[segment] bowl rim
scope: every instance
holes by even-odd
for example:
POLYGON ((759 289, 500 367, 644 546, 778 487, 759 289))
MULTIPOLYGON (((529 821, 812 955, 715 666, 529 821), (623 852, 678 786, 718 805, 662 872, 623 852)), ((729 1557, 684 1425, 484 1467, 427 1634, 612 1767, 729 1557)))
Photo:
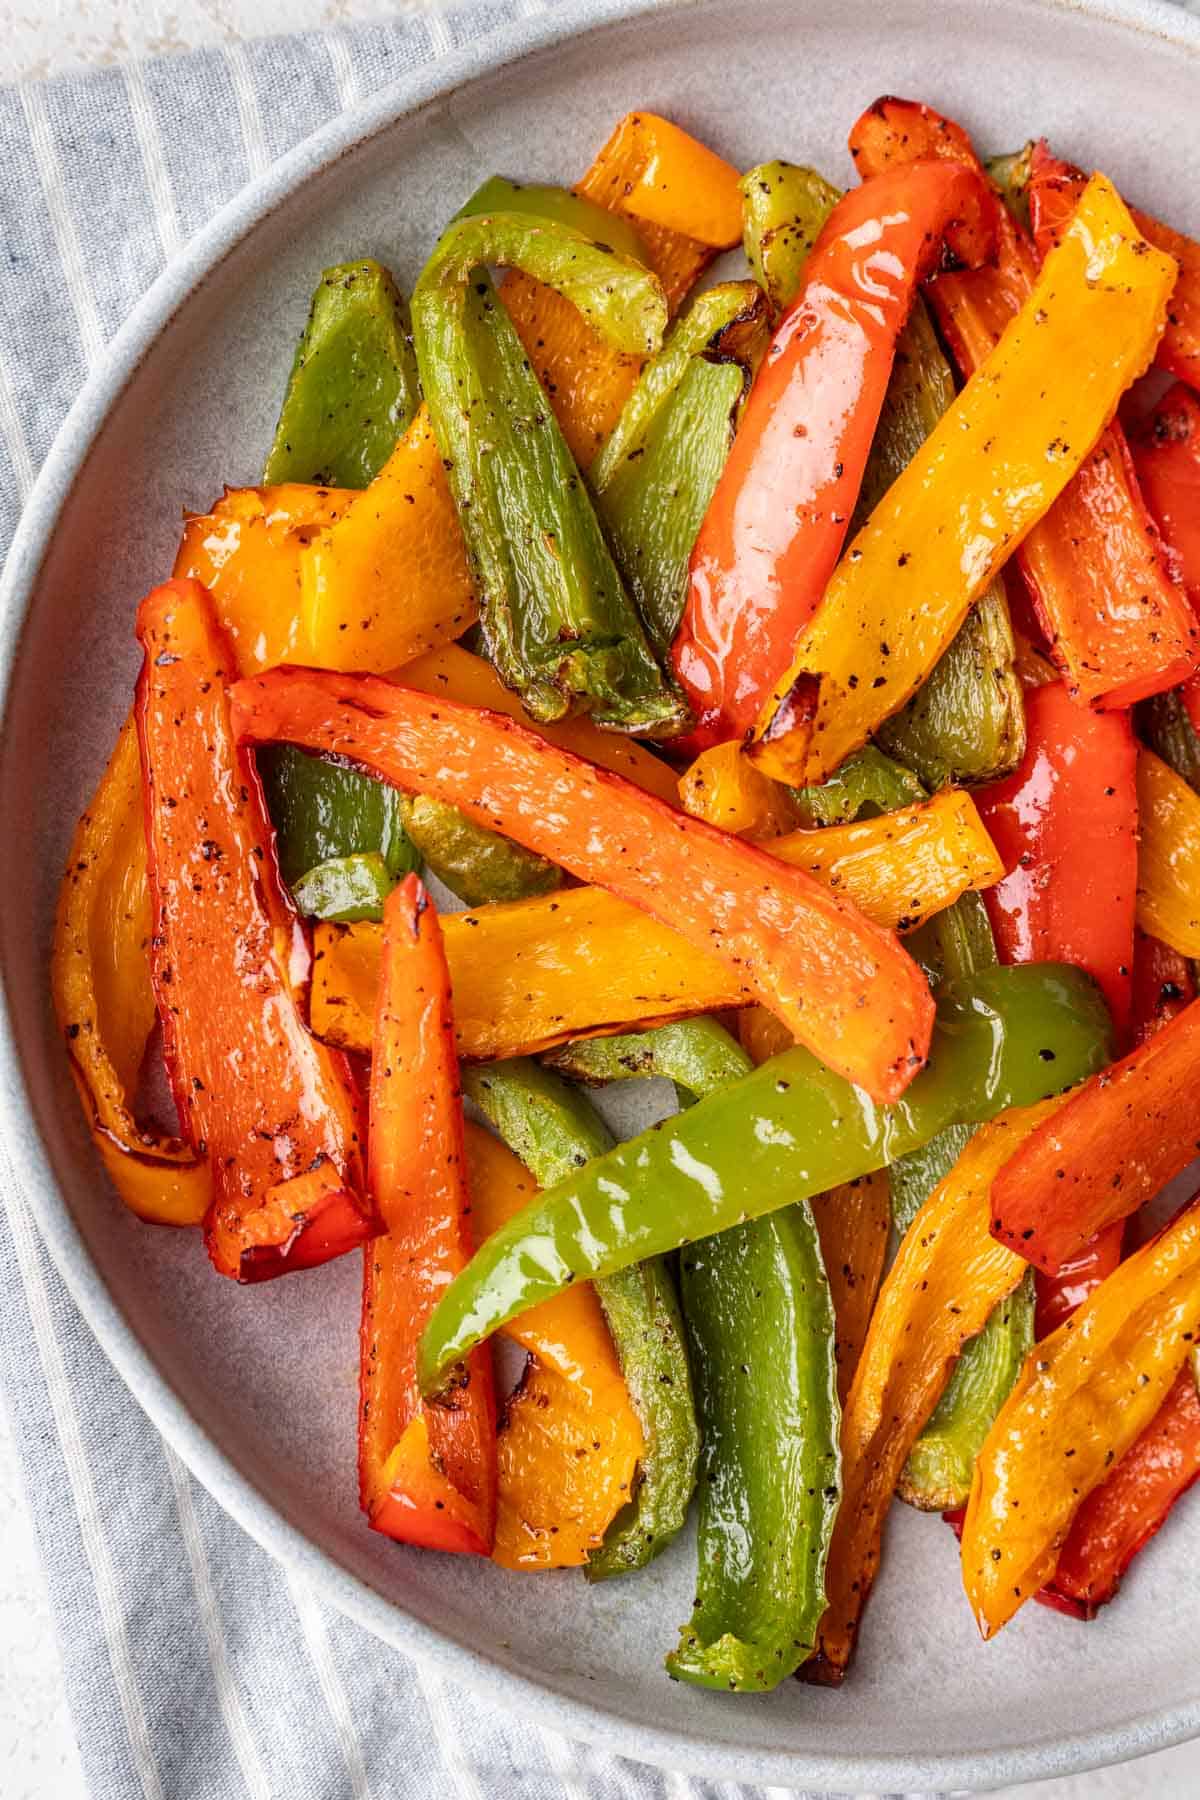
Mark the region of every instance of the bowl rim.
MULTIPOLYGON (((114 1301, 92 1260, 58 1183, 30 1105, 9 1002, 9 972, 0 966, 0 1145, 52 1259, 102 1349, 155 1428, 220 1505, 269 1555, 307 1580, 319 1597, 404 1654, 429 1658, 492 1706, 515 1705, 540 1725, 654 1765, 716 1778, 850 1791, 979 1788, 1087 1770, 1175 1745, 1200 1734, 1200 1699, 1150 1710, 1118 1725, 995 1751, 948 1754, 826 1755, 738 1746, 698 1731, 653 1726, 559 1691, 453 1639, 409 1614, 323 1550, 260 1493, 187 1409, 114 1301)), ((571 0, 543 11, 545 0, 524 0, 522 15, 477 41, 432 61, 338 116, 284 155, 222 207, 165 267, 113 337, 63 420, 25 504, 0 580, 0 731, 8 742, 12 697, 31 601, 60 514, 122 393, 174 315, 282 202, 364 143, 462 88, 584 32, 594 34, 653 13, 682 13, 701 8, 707 0, 571 0)), ((1175 0, 1021 0, 1046 14, 1078 13, 1119 30, 1157 38, 1200 57, 1200 18, 1175 0)))

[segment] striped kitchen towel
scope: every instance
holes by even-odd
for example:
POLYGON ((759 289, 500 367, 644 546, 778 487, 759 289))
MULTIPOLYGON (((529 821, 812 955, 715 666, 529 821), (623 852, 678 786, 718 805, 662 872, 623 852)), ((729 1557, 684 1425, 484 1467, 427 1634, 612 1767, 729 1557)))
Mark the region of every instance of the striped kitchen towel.
MULTIPOLYGON (((325 1606, 242 1533, 164 1445, 110 1367, 50 1263, 15 1180, 0 1160, 0 1373, 45 1565, 83 1766, 95 1800, 443 1800, 733 1800, 749 1791, 650 1770, 493 1711, 427 1664, 410 1661, 325 1606)), ((327 34, 263 41, 0 91, 0 155, 5 172, 0 269, 0 556, 8 549, 19 509, 69 405, 115 331, 170 256, 248 180, 339 111, 454 49, 543 8, 542 0, 494 0, 327 34)))

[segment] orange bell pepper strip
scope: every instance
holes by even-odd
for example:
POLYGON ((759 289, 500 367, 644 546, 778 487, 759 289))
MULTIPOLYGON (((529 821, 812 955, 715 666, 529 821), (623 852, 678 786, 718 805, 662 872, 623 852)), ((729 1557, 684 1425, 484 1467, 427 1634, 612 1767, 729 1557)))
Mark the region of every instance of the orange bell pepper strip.
POLYGON ((1200 1398, 1191 1364, 1185 1363, 1153 1421, 1098 1487, 1094 1488, 1075 1516, 1061 1550, 1052 1580, 1035 1595, 1038 1602, 1082 1619, 1094 1619, 1100 1608, 1114 1597, 1131 1562, 1160 1529, 1174 1505, 1200 1476, 1200 1398))
POLYGON ((309 948, 275 867, 271 830, 253 762, 232 738, 225 684, 233 658, 206 590, 193 581, 172 581, 150 592, 138 611, 138 635, 145 654, 135 705, 144 786, 146 843, 153 914, 150 961, 168 1072, 184 1136, 211 1167, 212 1199, 204 1221, 206 1244, 217 1270, 243 1281, 262 1280, 324 1261, 373 1236, 378 1222, 364 1191, 357 1097, 348 1063, 305 1030, 297 999, 308 973, 309 948))
POLYGON ((583 881, 596 881, 703 949, 711 949, 832 1068, 883 1101, 902 1093, 927 1055, 934 1006, 924 976, 895 939, 803 872, 672 809, 632 785, 553 746, 506 718, 437 700, 377 679, 280 670, 249 678, 233 690, 239 736, 247 742, 283 741, 349 758, 407 790, 431 794, 565 867, 583 881))
POLYGON ((730 742, 713 746, 696 757, 678 783, 679 800, 686 812, 730 833, 754 840, 771 839, 795 828, 797 812, 785 787, 762 774, 742 755, 739 743, 730 742))
POLYGON ((806 263, 802 288, 780 321, 747 399, 738 430, 692 551, 687 597, 671 660, 698 721, 691 739, 699 748, 744 737, 793 656, 795 642, 818 605, 841 550, 885 395, 896 345, 919 283, 951 240, 970 261, 986 253, 996 201, 979 173, 934 160, 888 172, 848 193, 836 204, 806 263))
MULTIPOLYGON (((1191 613, 1170 574, 1144 505, 1122 431, 1115 422, 1109 425, 1079 467, 1078 473, 1018 549, 1017 562, 1028 585, 1049 647, 1075 698, 1090 704, 1119 708, 1180 681, 1196 666, 1198 644, 1191 613)), ((1005 208, 1001 210, 995 266, 939 277, 928 293, 962 374, 969 377, 987 360, 1003 332, 1031 295, 1038 275, 1038 252, 1005 208)), ((978 170, 981 166, 968 137, 956 124, 913 102, 886 100, 867 110, 850 135, 859 171, 866 174, 923 156, 938 155, 978 170)), ((1081 178, 1070 207, 1085 188, 1081 178)))
POLYGON ((369 1159, 371 1186, 386 1232, 365 1250, 361 1325, 359 1457, 360 1499, 373 1528, 401 1541, 433 1548, 489 1554, 494 1534, 496 1498, 495 1406, 490 1347, 473 1351, 447 1406, 425 1406, 416 1387, 415 1354, 419 1333, 440 1292, 468 1261, 472 1250, 464 1125, 453 1031, 449 979, 435 910, 418 877, 410 874, 390 895, 385 907, 383 956, 371 1069, 369 1159))
MULTIPOLYGON (((524 1375, 503 1409, 498 1439, 497 1517, 492 1560, 511 1569, 574 1567, 584 1564, 632 1493, 644 1439, 595 1290, 590 1283, 580 1282, 508 1323, 502 1334, 529 1352, 524 1375)), ((528 1202, 537 1190, 525 1168, 500 1140, 468 1121, 466 1138, 474 1235, 482 1241, 528 1202)))
POLYGON ((200 1225, 213 1195, 209 1165, 189 1144, 142 1127, 133 1116, 133 1098, 156 1013, 149 961, 152 916, 147 878, 140 763, 135 722, 128 718, 94 796, 76 828, 59 896, 51 961, 51 990, 73 1077, 99 1153, 124 1204, 145 1222, 177 1226, 200 1225))
POLYGON ((1200 1203, 1193 1201, 1154 1239, 1120 1265, 1054 1334, 1035 1347, 984 1443, 976 1463, 961 1542, 964 1587, 982 1635, 990 1638, 1052 1577, 1074 1520, 1088 1496, 1136 1443, 1165 1402, 1200 1325, 1200 1203))
POLYGON ((890 1191, 886 1171, 879 1170, 813 1198, 810 1202, 834 1308, 836 1327, 835 1351, 839 1400, 844 1406, 863 1350, 884 1269, 891 1225, 890 1191))
POLYGON ((953 1168, 923 1204, 906 1234, 879 1294, 843 1414, 841 1437, 843 1492, 826 1570, 827 1608, 819 1630, 816 1659, 801 1673, 825 1686, 840 1683, 851 1659, 861 1616, 878 1568, 884 1522, 910 1451, 933 1412, 963 1344, 980 1331, 993 1310, 1021 1281, 1025 1266, 1021 1257, 997 1244, 989 1234, 988 1191, 992 1177, 1016 1144, 1062 1103, 1058 1098, 1001 1115, 976 1133, 953 1168))
MULTIPOLYGON (((1129 210, 1142 237, 1175 260, 1180 270, 1156 360, 1157 365, 1194 387, 1200 385, 1200 243, 1136 208, 1129 210)), ((1032 223, 1037 234, 1053 240, 1070 216, 1087 177, 1081 170, 1053 156, 1044 140, 1035 145, 1031 160, 1028 196, 1032 223)))
POLYGON ((1090 183, 1059 245, 1048 255, 1030 295, 1001 338, 874 511, 839 566, 788 670, 762 714, 749 754, 766 773, 803 785, 820 782, 912 695, 951 639, 978 594, 1058 497, 1111 417, 1124 390, 1144 370, 1158 342, 1175 273, 1174 263, 1140 239, 1111 183, 1097 175, 1090 183))
MULTIPOLYGON (((577 191, 592 202, 634 220, 651 268, 663 286, 671 312, 675 311, 717 249, 737 245, 741 236, 741 204, 738 172, 668 121, 644 112, 625 116, 578 185, 577 191)), ((615 425, 641 371, 641 358, 616 351, 588 326, 568 300, 522 274, 509 273, 499 290, 533 365, 551 401, 568 446, 581 467, 586 467, 615 425)))
POLYGON ((997 1176, 992 1193, 993 1233, 1039 1268, 1055 1274, 1099 1230, 1134 1213, 1200 1154, 1200 1125, 1188 1100, 1200 1083, 1200 1003, 1193 1002, 1148 1041, 1074 1091, 1066 1108, 1022 1145, 997 1176))
POLYGON ((1137 754, 1137 787, 1140 828, 1137 869, 1137 920, 1142 930, 1162 940, 1172 949, 1185 957, 1200 957, 1200 798, 1185 780, 1145 746, 1137 754))

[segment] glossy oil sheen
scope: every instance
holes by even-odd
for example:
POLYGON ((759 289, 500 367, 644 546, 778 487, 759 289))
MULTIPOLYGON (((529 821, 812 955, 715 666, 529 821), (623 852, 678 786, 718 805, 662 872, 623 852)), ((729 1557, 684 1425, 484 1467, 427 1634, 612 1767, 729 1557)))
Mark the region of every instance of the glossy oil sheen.
MULTIPOLYGON (((495 170, 552 183, 581 173, 624 109, 646 105, 648 93, 742 168, 776 155, 852 179, 843 145, 849 122, 876 93, 924 94, 969 126, 985 148, 1010 148, 1040 128, 1081 164, 1103 160, 1146 207, 1200 230, 1200 197, 1179 169, 1196 151, 1196 22, 1175 7, 1118 0, 1076 7, 1034 0, 845 0, 738 0, 668 7, 647 18, 625 0, 588 0, 521 24, 514 35, 421 72, 297 153, 201 238, 128 325, 53 454, 7 568, 0 651, 9 689, 0 760, 0 817, 23 855, 10 859, 0 937, 8 1016, 21 1050, 4 1056, 5 1142, 44 1232, 102 1343, 175 1448, 241 1522, 333 1600, 394 1645, 434 1658, 488 1701, 633 1756, 740 1781, 861 1791, 993 1786, 1148 1751, 1200 1727, 1193 1627, 1200 1601, 1200 1510, 1183 1502, 1103 1620, 1084 1630, 1030 1607, 994 1645, 982 1647, 964 1608, 950 1532, 900 1506, 892 1510, 887 1553, 849 1689, 839 1694, 788 1683, 772 1698, 728 1702, 665 1681, 657 1661, 662 1621, 686 1618, 695 1574, 686 1542, 631 1581, 587 1589, 577 1576, 509 1577, 464 1558, 421 1556, 384 1543, 359 1524, 353 1472, 356 1271, 346 1262, 248 1299, 211 1275, 192 1237, 144 1228, 120 1212, 97 1171, 43 992, 54 893, 71 832, 125 714, 134 667, 130 601, 171 565, 181 503, 204 507, 225 481, 256 480, 317 273, 368 247, 410 288, 451 206, 495 170), (514 66, 513 46, 539 52, 514 66)), ((661 1102, 626 1088, 618 1122, 644 1121, 661 1102)))

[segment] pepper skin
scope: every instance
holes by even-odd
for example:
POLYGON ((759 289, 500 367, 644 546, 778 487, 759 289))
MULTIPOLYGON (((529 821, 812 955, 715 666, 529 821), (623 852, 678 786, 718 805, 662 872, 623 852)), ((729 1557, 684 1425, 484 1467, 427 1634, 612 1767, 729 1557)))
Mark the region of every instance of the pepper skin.
POLYGON ((410 791, 430 793, 559 863, 582 880, 597 880, 703 948, 715 949, 766 1004, 834 1066, 881 1100, 901 1094, 924 1058, 932 1022, 932 1002, 923 977, 897 942, 807 875, 661 803, 611 774, 570 756, 508 720, 427 697, 374 678, 277 669, 236 685, 232 694, 242 741, 283 741, 351 760, 410 791))
POLYGON ((850 823, 919 802, 927 797, 924 787, 912 772, 885 755, 873 745, 867 745, 850 755, 822 784, 797 790, 794 799, 803 828, 819 828, 850 823))
MULTIPOLYGON (((1017 550, 1017 563, 1031 591, 1050 649, 1073 693, 1082 703, 1121 708, 1180 679, 1196 664, 1197 639, 1190 613, 1171 577, 1140 495, 1121 428, 1113 421, 1103 433, 1092 430, 1078 473, 1017 550)), ((930 287, 930 298, 962 376, 970 378, 988 357, 1013 317, 1025 306, 1038 275, 1038 255, 1025 229, 1005 207, 998 222, 996 266, 944 277, 930 287)), ((851 132, 851 145, 860 172, 868 173, 933 154, 977 170, 982 166, 962 128, 915 103, 889 98, 868 109, 851 132)))
POLYGON ((1157 939, 1140 931, 1135 935, 1133 995, 1134 1044, 1144 1043, 1175 1018, 1196 996, 1196 986, 1191 966, 1187 959, 1157 939))
POLYGON ((1200 1204, 1192 1202, 1154 1239, 1129 1258, 1093 1292, 1074 1315, 1032 1352, 978 1459, 962 1535, 962 1570, 967 1596, 983 1637, 993 1636, 1052 1575, 1074 1519, 1086 1499, 1147 1428, 1164 1403, 1200 1325, 1200 1204))
POLYGON ((1137 789, 1140 827, 1137 868, 1137 922, 1143 931, 1157 937, 1183 956, 1200 957, 1200 795, 1166 763, 1143 746, 1137 756, 1137 789))
POLYGON ((278 877, 261 790, 251 759, 232 734, 225 686, 233 660, 207 592, 196 582, 172 581, 150 592, 138 611, 138 635, 145 654, 135 705, 144 784, 146 841, 153 912, 151 971, 163 1034, 164 1055, 184 1135, 209 1158, 214 1191, 205 1222, 206 1247, 218 1271, 244 1281, 260 1280, 325 1261, 373 1237, 379 1225, 364 1189, 357 1100, 349 1065, 306 1031, 296 999, 310 968, 308 946, 278 877))
POLYGON ((799 1048, 781 1054, 741 1081, 610 1152, 542 1197, 489 1241, 444 1296, 425 1332, 421 1352, 423 1390, 437 1392, 456 1359, 513 1316, 575 1280, 614 1271, 871 1172, 965 1118, 977 1120, 1011 1105, 1027 1105, 1100 1066, 1109 1051, 1107 1013, 1087 976, 1072 968, 1051 966, 981 972, 969 985, 942 993, 931 1061, 901 1102, 879 1108, 799 1048))
POLYGON ((820 781, 912 697, 996 571, 1061 493, 1112 415, 1125 388, 1143 371, 1159 341, 1175 265, 1140 239, 1110 182, 1095 176, 1059 245, 1050 253, 1020 313, 857 535, 760 718, 749 754, 767 774, 802 784, 820 781))
POLYGON ((886 1258, 892 1219, 887 1171, 877 1171, 813 1197, 810 1203, 833 1303, 836 1329, 835 1354, 839 1403, 844 1405, 864 1345, 886 1258))
POLYGON ((743 247, 748 262, 776 317, 792 305, 802 285, 805 267, 828 218, 844 195, 813 169, 776 160, 752 168, 742 177, 743 247))
POLYGON ((471 1246, 464 1124, 458 1083, 448 974, 435 911, 419 878, 410 874, 392 894, 385 910, 383 967, 372 1055, 369 1148, 371 1189, 383 1219, 386 1234, 365 1250, 361 1326, 359 1445, 360 1497, 373 1528, 406 1543, 489 1555, 495 1528, 496 1494, 495 1404, 490 1348, 477 1349, 463 1365, 462 1378, 444 1406, 423 1405, 415 1381, 415 1344, 437 1294, 469 1260, 471 1246))
POLYGON ((847 194, 827 220, 806 267, 804 286, 777 329, 747 401, 740 427, 695 545, 683 621, 672 652, 675 669, 697 717, 695 748, 744 736, 791 659, 796 639, 814 612, 838 557, 883 401, 896 343, 918 282, 934 263, 945 237, 975 257, 985 253, 993 201, 980 177, 951 165, 931 163, 885 176, 847 194))
MULTIPOLYGON (((1131 434, 1130 446, 1142 491, 1195 614, 1200 615, 1200 399, 1182 382, 1176 382, 1131 434)), ((1181 689, 1193 726, 1200 720, 1200 677, 1192 676, 1181 689)), ((1195 373, 1200 375, 1200 308, 1198 304, 1195 373)))
POLYGON ((276 837, 276 853, 284 880, 292 886, 317 865, 363 853, 378 853, 394 880, 417 867, 419 859, 404 830, 402 797, 387 785, 351 769, 337 766, 283 744, 262 750, 255 759, 276 837))

